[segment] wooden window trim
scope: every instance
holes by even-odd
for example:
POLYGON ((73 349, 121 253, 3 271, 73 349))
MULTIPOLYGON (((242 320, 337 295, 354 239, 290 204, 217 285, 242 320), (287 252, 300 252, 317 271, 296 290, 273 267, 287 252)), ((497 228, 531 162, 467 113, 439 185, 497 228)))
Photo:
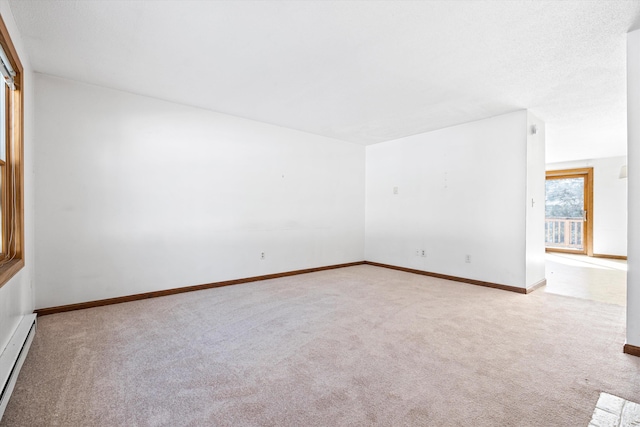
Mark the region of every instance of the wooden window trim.
POLYGON ((24 99, 23 82, 24 70, 14 45, 2 17, 0 15, 0 42, 16 73, 15 82, 16 89, 9 92, 8 97, 10 102, 7 106, 13 118, 13 127, 7 130, 7 150, 5 167, 7 172, 1 185, 8 190, 3 192, 3 228, 5 232, 1 238, 5 239, 3 246, 11 257, 8 261, 0 261, 0 288, 5 284, 25 266, 24 257, 24 166, 23 162, 24 156, 23 136, 24 132, 24 99), (15 198, 15 209, 4 208, 15 198), (13 237, 11 242, 8 241, 11 232, 13 237))
MULTIPOLYGON (((581 168, 546 171, 546 179, 553 179, 574 178, 578 175, 581 175, 585 177, 585 202, 587 209, 586 236, 586 241, 587 243, 584 254, 588 256, 594 256, 593 249, 593 225, 594 221, 593 204, 593 167, 589 167, 585 168, 581 168)), ((574 251, 566 250, 555 248, 545 248, 545 252, 577 253, 574 251)))

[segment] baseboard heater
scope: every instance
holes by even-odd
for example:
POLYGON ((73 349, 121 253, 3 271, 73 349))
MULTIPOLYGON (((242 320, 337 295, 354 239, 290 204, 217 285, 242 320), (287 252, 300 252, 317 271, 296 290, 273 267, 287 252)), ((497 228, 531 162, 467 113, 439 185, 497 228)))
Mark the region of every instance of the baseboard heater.
POLYGON ((0 385, 1 389, 0 400, 0 420, 1 420, 16 382, 18 376, 36 332, 36 314, 30 314, 23 317, 21 321, 6 347, 0 356, 0 385))

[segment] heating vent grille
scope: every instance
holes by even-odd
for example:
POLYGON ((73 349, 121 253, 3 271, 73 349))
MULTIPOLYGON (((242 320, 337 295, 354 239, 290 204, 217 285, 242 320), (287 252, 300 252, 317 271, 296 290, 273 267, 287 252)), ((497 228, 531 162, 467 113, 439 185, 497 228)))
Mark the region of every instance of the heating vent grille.
POLYGON ((36 314, 24 316, 8 344, 0 356, 0 385, 1 389, 0 400, 0 421, 10 397, 20 370, 23 364, 36 331, 36 314))

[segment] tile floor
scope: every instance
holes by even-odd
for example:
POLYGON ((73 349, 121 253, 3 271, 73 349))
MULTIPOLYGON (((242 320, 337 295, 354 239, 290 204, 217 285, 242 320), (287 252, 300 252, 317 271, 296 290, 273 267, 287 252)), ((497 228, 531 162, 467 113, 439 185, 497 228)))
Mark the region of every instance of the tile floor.
POLYGON ((640 404, 626 400, 622 398, 606 393, 601 393, 591 420, 588 427, 636 427, 640 426, 640 404))

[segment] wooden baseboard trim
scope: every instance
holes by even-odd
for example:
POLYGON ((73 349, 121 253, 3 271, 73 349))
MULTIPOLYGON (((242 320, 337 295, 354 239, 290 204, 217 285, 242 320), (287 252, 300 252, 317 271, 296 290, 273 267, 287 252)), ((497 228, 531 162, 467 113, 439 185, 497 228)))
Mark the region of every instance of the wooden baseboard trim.
POLYGON ((528 294, 546 285, 547 283, 547 278, 543 279, 531 286, 526 288, 526 293, 528 294))
POLYGON ((635 356, 640 357, 640 347, 629 344, 625 344, 623 349, 624 353, 635 356))
POLYGON ((84 309, 152 298, 177 294, 182 293, 246 283, 265 280, 285 277, 316 272, 353 266, 365 264, 365 261, 356 262, 312 268, 245 278, 191 286, 170 289, 105 299, 33 310, 37 315, 41 316, 64 312, 84 309))
POLYGON ((593 254, 593 257, 599 258, 614 259, 623 260, 627 260, 627 256, 618 255, 598 254, 593 254))
POLYGON ((524 294, 530 293, 546 284, 546 278, 527 288, 523 288, 495 283, 436 273, 374 262, 368 261, 355 262, 272 274, 197 285, 143 293, 73 304, 33 310, 38 316, 42 316, 59 313, 109 305, 177 294, 182 293, 265 280, 297 275, 366 264, 379 267, 448 280, 524 294))
POLYGON ((556 253, 567 254, 582 255, 589 256, 586 251, 573 250, 569 249, 555 248, 545 248, 545 253, 556 253))
POLYGON ((570 250, 566 250, 554 248, 546 248, 545 251, 547 253, 555 253, 568 254, 583 255, 592 257, 597 258, 616 259, 623 260, 627 260, 627 256, 618 255, 600 254, 592 253, 594 254, 589 255, 585 253, 570 250))
MULTIPOLYGON (((407 272, 427 276, 470 284, 513 292, 525 294, 535 289, 529 288, 522 288, 477 280, 454 276, 447 275, 420 270, 373 262, 365 261, 364 264, 407 272)), ((543 285, 535 284, 538 287, 543 285)))

